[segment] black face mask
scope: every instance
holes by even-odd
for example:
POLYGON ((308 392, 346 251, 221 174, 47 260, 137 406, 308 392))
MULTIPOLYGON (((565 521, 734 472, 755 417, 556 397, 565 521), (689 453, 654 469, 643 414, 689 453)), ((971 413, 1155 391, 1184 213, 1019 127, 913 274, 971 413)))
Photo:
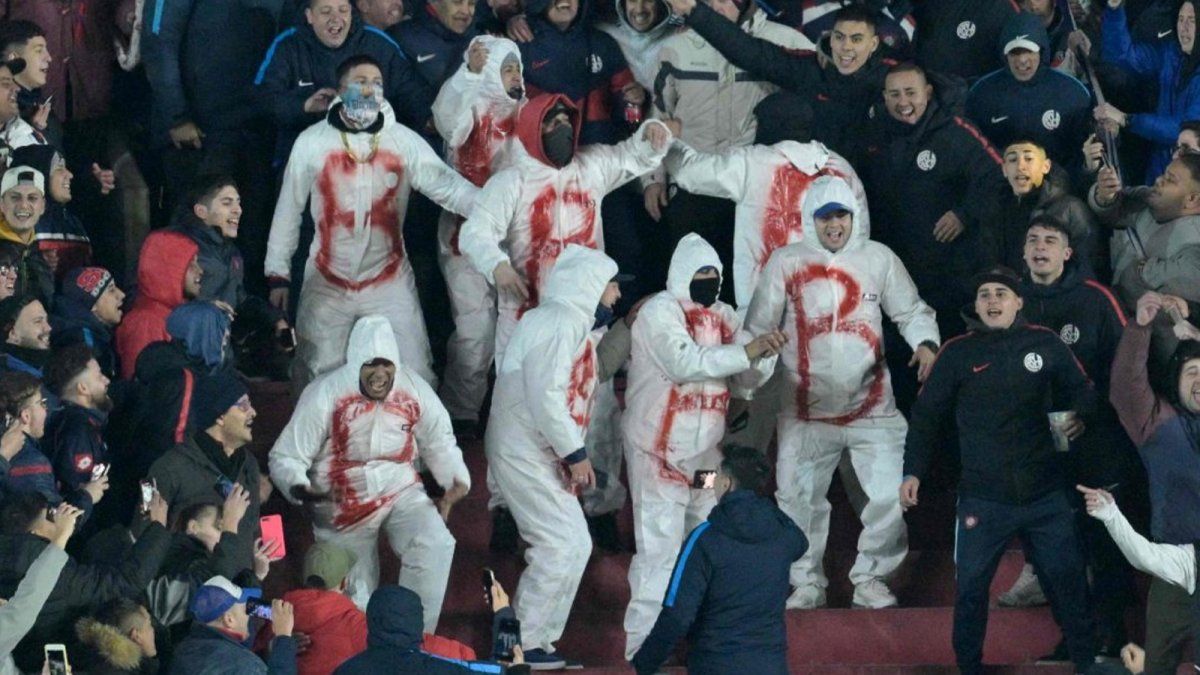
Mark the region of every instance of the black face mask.
POLYGON ((716 301, 718 296, 720 285, 720 278, 707 278, 703 279, 693 279, 690 284, 689 288, 690 298, 695 302, 707 308, 712 306, 716 301))
POLYGON ((606 326, 611 323, 614 317, 614 309, 606 306, 602 304, 598 304, 594 314, 594 320, 593 330, 606 326))
POLYGON ((559 125, 548 133, 542 133, 542 141, 543 149, 548 159, 558 168, 564 167, 571 162, 574 152, 574 129, 569 125, 559 125))
POLYGON ((507 95, 514 100, 520 100, 524 94, 524 90, 522 86, 519 85, 515 85, 506 91, 507 95))

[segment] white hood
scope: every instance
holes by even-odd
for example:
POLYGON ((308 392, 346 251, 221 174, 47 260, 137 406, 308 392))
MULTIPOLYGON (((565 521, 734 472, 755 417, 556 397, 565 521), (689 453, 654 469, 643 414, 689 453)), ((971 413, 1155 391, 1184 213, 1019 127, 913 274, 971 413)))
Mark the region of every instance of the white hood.
MULTIPOLYGON (((503 117, 507 117, 527 98, 523 95, 520 100, 515 100, 510 97, 504 88, 501 76, 501 68, 505 59, 510 55, 514 55, 523 73, 523 65, 518 45, 510 39, 484 35, 473 38, 470 45, 480 44, 488 50, 488 58, 480 74, 482 78, 482 85, 480 89, 480 101, 486 109, 493 111, 503 117)), ((463 56, 464 64, 468 59, 469 47, 463 56)))
POLYGON ((831 156, 831 152, 820 142, 801 143, 796 141, 782 141, 771 146, 771 148, 782 155, 796 168, 807 175, 814 175, 826 167, 831 156))
POLYGON ((852 216, 852 231, 849 239, 841 251, 845 251, 860 246, 862 242, 869 240, 869 223, 862 215, 860 204, 849 184, 841 178, 833 176, 822 176, 812 183, 805 195, 801 208, 803 235, 802 242, 815 249, 828 252, 821 244, 816 232, 814 212, 827 203, 836 202, 848 207, 852 216))
POLYGON ((354 326, 348 341, 345 367, 357 373, 363 364, 378 358, 384 358, 397 365, 401 365, 398 349, 391 323, 384 317, 377 314, 360 318, 354 326))
POLYGON ((590 318, 593 314, 608 284, 618 272, 617 264, 602 252, 591 248, 571 244, 566 247, 558 257, 549 274, 542 297, 543 303, 556 302, 576 308, 590 318))
POLYGON ((715 267, 724 281, 724 270, 718 255, 714 248, 697 233, 689 233, 680 240, 674 252, 670 263, 667 281, 667 291, 678 300, 687 300, 691 298, 690 284, 696 272, 703 267, 715 267))

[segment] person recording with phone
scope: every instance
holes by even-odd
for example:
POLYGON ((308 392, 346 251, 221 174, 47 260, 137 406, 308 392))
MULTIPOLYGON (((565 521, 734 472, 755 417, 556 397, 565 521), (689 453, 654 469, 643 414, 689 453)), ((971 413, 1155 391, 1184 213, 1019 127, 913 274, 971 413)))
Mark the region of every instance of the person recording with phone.
MULTIPOLYGON (((33 626, 45 603, 57 584, 58 579, 70 559, 65 551, 68 541, 74 533, 81 510, 69 504, 61 504, 55 510, 51 528, 46 531, 50 542, 26 569, 19 583, 11 594, 0 593, 0 675, 16 675, 17 671, 11 656, 13 649, 33 626)), ((4 438, 0 438, 1 452, 7 433, 4 438)))
POLYGON ((632 356, 626 400, 627 409, 641 412, 622 417, 623 435, 633 508, 636 549, 628 574, 632 598, 625 615, 626 658, 633 657, 653 625, 670 580, 670 566, 689 531, 706 519, 717 501, 714 490, 704 482, 721 463, 720 443, 726 429, 726 414, 732 392, 744 400, 773 373, 777 355, 788 339, 776 329, 754 337, 741 331, 741 320, 733 308, 717 299, 724 269, 717 253, 699 234, 690 233, 680 241, 671 260, 666 290, 655 295, 643 305, 632 328, 632 356), (736 379, 751 378, 750 386, 736 386, 736 379))
MULTIPOLYGON (((290 603, 277 599, 270 602, 269 617, 275 638, 270 642, 269 655, 265 662, 246 646, 250 633, 249 611, 253 602, 262 600, 260 589, 240 587, 223 576, 213 576, 197 589, 189 607, 195 620, 187 637, 176 646, 168 671, 169 675, 291 675, 296 673, 297 642, 293 635, 295 620, 294 608, 290 603)), ((265 619, 268 614, 264 611, 257 613, 265 619)), ((265 602, 253 603, 265 607, 265 602)))

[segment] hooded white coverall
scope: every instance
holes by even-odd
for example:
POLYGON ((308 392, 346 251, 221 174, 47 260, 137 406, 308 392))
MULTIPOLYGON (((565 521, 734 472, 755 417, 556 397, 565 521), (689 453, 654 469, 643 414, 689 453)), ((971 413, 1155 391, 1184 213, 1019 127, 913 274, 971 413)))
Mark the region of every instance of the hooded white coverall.
MULTIPOLYGON (((311 215, 316 226, 297 310, 297 372, 294 381, 301 385, 344 362, 347 338, 358 317, 381 314, 390 320, 403 361, 429 382, 435 382, 428 339, 403 238, 403 221, 411 189, 416 189, 446 209, 462 214, 469 213, 479 190, 446 165, 419 135, 398 123, 386 100, 381 110, 382 125, 378 132, 343 133, 326 119, 309 127, 298 137, 288 161, 269 236, 265 267, 269 279, 288 280, 291 258, 298 244, 303 209, 311 196, 311 215)), ((341 101, 335 101, 329 115, 337 115, 341 101)))
MULTIPOLYGON (((487 60, 480 73, 472 73, 465 62, 442 86, 432 108, 434 122, 446 144, 448 163, 477 187, 482 187, 493 173, 509 165, 517 145, 515 131, 517 110, 521 102, 510 98, 501 81, 501 65, 511 55, 521 64, 519 48, 512 40, 484 35, 473 39, 470 45, 481 44, 488 50, 487 60)), ((447 344, 447 362, 440 393, 452 419, 476 421, 485 398, 494 351, 496 323, 496 293, 485 277, 475 270, 459 248, 459 230, 464 218, 444 210, 440 217, 438 231, 438 258, 447 286, 455 328, 447 344)))
POLYGON ((752 337, 741 330, 741 320, 733 308, 719 301, 707 309, 690 298, 690 284, 695 273, 706 266, 723 271, 717 252, 699 235, 691 232, 680 240, 670 262, 666 291, 657 293, 642 307, 632 328, 632 353, 622 430, 632 499, 637 550, 628 572, 631 600, 625 615, 626 658, 633 658, 656 621, 681 544, 692 529, 705 520, 717 501, 713 489, 691 489, 695 471, 718 469, 722 458, 720 444, 724 434, 731 379, 737 376, 737 395, 744 399, 772 373, 778 357, 749 360, 744 346, 752 337))
POLYGON ((290 419, 268 455, 269 475, 287 500, 299 504, 290 493, 293 486, 303 486, 312 492, 329 494, 333 499, 313 503, 314 538, 354 551, 357 561, 347 577, 349 597, 363 609, 378 582, 378 535, 384 528, 390 545, 402 562, 398 583, 413 590, 422 598, 425 632, 435 631, 442 605, 456 543, 427 494, 414 463, 419 459, 440 485, 449 490, 456 482, 469 489, 470 477, 453 434, 449 417, 430 384, 402 362, 389 319, 374 314, 357 320, 350 336, 344 365, 319 377, 305 388, 290 419), (392 390, 382 402, 368 398, 360 390, 360 367, 380 357, 397 365, 392 390))
POLYGON ((804 236, 800 242, 775 250, 766 266, 746 318, 746 329, 753 335, 779 328, 790 340, 781 355, 781 369, 785 375, 778 420, 777 503, 809 537, 810 550, 792 566, 791 581, 795 587, 828 585, 821 566, 827 538, 830 507, 826 494, 842 453, 848 450, 854 471, 868 500, 860 515, 864 527, 858 543, 859 555, 848 576, 855 585, 892 574, 907 554, 907 535, 899 500, 906 422, 895 406, 882 346, 882 316, 885 312, 914 350, 924 342, 940 342, 934 311, 919 298, 915 286, 899 258, 883 244, 869 240, 869 228, 860 221, 862 211, 850 186, 839 177, 820 177, 810 186, 802 205, 804 236), (847 243, 836 253, 825 249, 817 238, 813 212, 832 201, 850 207, 854 224, 847 243))
POLYGON ((593 544, 565 461, 586 457, 584 445, 598 373, 593 328, 595 310, 609 281, 617 274, 617 265, 599 250, 567 244, 547 278, 539 306, 524 315, 514 331, 508 349, 499 359, 491 413, 485 436, 485 449, 490 469, 505 496, 522 537, 531 545, 524 555, 528 564, 520 579, 513 601, 521 625, 524 650, 539 648, 554 652, 553 643, 561 637, 593 544))

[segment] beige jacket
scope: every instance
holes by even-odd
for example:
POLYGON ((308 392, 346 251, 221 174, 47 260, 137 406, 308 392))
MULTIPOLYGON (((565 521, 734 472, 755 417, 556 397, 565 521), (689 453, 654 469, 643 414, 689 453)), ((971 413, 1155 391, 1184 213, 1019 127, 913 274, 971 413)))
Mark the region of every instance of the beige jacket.
MULTIPOLYGON (((681 140, 700 152, 721 153, 730 148, 751 145, 758 125, 752 111, 762 99, 777 91, 778 87, 737 68, 694 31, 688 30, 668 37, 663 44, 658 56, 658 73, 654 83, 654 117, 675 118, 682 122, 681 140)), ((755 7, 753 13, 742 26, 748 33, 790 49, 813 50, 813 44, 800 32, 769 20, 764 12, 755 7)), ((661 168, 643 178, 643 184, 665 181, 665 172, 661 168)))

